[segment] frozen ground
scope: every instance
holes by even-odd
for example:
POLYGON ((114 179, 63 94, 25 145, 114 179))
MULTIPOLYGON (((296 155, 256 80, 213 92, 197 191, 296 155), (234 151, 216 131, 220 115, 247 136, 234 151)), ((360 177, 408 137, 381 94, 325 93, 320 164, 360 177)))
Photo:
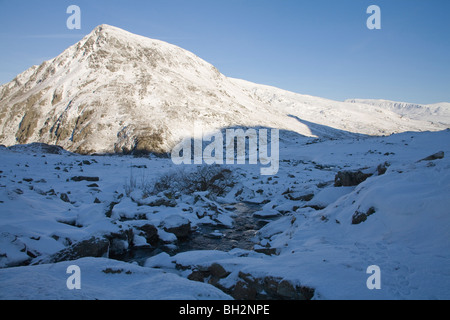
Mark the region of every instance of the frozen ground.
POLYGON ((295 298, 295 288, 313 289, 312 299, 450 299, 450 130, 437 132, 405 133, 385 137, 333 140, 321 140, 296 136, 281 140, 279 172, 274 176, 261 176, 258 165, 230 165, 223 195, 213 196, 208 192, 187 192, 179 187, 177 177, 195 170, 195 166, 177 167, 168 159, 152 157, 148 159, 128 156, 84 156, 63 152, 52 154, 31 146, 0 148, 0 299, 229 299, 235 297, 271 297, 267 287, 276 282, 278 297, 295 298), (240 227, 233 224, 239 213, 230 206, 243 201, 259 203, 254 215, 269 222, 255 234, 241 233, 254 241, 254 250, 237 247, 231 250, 200 250, 184 252, 180 249, 192 234, 206 226, 212 242, 240 227), (356 186, 334 187, 336 173, 346 170, 373 174, 356 186), (70 290, 66 287, 67 267, 74 264, 81 268, 81 290, 70 290), (381 289, 368 290, 366 269, 372 264, 380 267, 381 289), (164 174, 169 187, 160 192, 152 192, 155 182, 161 182, 164 174), (149 254, 134 262, 132 253, 138 249, 149 254), (445 152, 443 158, 418 161, 440 151, 445 152), (74 250, 82 242, 83 250, 74 250), (365 215, 365 221, 356 219, 365 215), (82 256, 89 251, 91 256, 82 256))

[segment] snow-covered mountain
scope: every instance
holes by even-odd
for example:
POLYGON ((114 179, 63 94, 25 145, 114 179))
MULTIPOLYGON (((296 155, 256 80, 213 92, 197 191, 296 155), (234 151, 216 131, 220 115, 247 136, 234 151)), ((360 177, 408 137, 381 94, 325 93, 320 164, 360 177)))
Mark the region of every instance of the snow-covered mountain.
POLYGON ((384 108, 388 110, 392 111, 402 116, 408 117, 412 119, 423 120, 440 123, 444 125, 450 123, 450 103, 445 102, 425 105, 403 102, 399 102, 387 100, 379 99, 349 99, 345 101, 347 102, 361 104, 361 103, 384 108))
POLYGON ((449 103, 427 106, 382 101, 356 100, 340 102, 295 93, 224 76, 214 67, 188 51, 166 43, 134 35, 114 27, 103 25, 56 58, 31 68, 0 88, 0 142, 9 146, 0 146, 0 299, 236 299, 240 300, 309 299, 450 299, 450 197, 450 128, 449 103), (166 152, 183 137, 191 135, 195 121, 202 121, 204 130, 235 126, 280 128, 295 133, 280 138, 279 171, 270 177, 261 174, 260 165, 179 165, 164 157, 143 157, 73 153, 147 151, 166 152), (71 290, 68 269, 76 265, 81 273, 81 289, 71 290), (374 265, 378 268, 378 281, 370 273, 374 265), (372 279, 381 285, 374 289, 372 279), (305 139, 301 135, 323 139, 305 139))
POLYGON ((10 82, 0 87, 0 143, 8 146, 36 142, 60 145, 68 150, 83 153, 146 151, 167 152, 182 138, 193 134, 194 121, 202 121, 203 129, 216 129, 234 126, 258 127, 262 126, 288 130, 302 135, 328 137, 338 134, 357 133, 375 135, 384 135, 405 131, 441 130, 449 126, 449 118, 441 118, 439 113, 431 113, 425 120, 409 116, 409 112, 400 114, 395 110, 376 104, 341 102, 288 92, 280 89, 226 77, 213 66, 192 53, 173 45, 133 34, 112 26, 100 25, 79 42, 70 47, 57 57, 25 71, 10 82))

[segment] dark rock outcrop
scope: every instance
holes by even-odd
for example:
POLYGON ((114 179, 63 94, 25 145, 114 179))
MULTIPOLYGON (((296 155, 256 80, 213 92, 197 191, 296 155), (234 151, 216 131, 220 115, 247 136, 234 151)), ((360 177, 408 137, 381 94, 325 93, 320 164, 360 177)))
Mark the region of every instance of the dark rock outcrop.
POLYGON ((79 176, 75 176, 71 178, 71 180, 77 182, 84 181, 93 182, 97 182, 99 181, 99 177, 95 177, 79 176))
POLYGON ((289 281, 281 278, 269 276, 261 278, 255 278, 250 274, 239 272, 239 281, 230 289, 230 295, 237 300, 310 300, 314 297, 315 289, 306 286, 296 285, 289 281))
POLYGON ((162 225, 164 231, 175 234, 177 238, 177 239, 182 241, 188 238, 192 231, 191 226, 191 222, 187 219, 179 215, 172 215, 163 220, 162 225))
POLYGON ((368 178, 372 176, 372 174, 368 173, 364 173, 361 171, 339 171, 335 177, 335 181, 334 185, 335 187, 348 186, 356 186, 363 182, 368 178))
POLYGON ((45 262, 52 263, 58 263, 56 262, 75 260, 85 257, 102 257, 107 255, 110 244, 109 240, 105 238, 101 237, 92 237, 92 238, 75 243, 63 250, 58 252, 47 259, 45 259, 45 262))
POLYGON ((366 213, 357 211, 353 214, 352 219, 352 224, 359 224, 367 220, 367 217, 375 213, 375 208, 371 207, 371 209, 370 207, 366 213))
POLYGON ((135 228, 140 231, 140 235, 144 237, 146 239, 147 243, 152 244, 150 245, 155 246, 159 243, 158 231, 156 227, 150 224, 146 224, 135 228))
POLYGON ((420 160, 419 159, 419 163, 421 161, 432 161, 440 159, 443 159, 445 155, 446 154, 442 151, 440 151, 436 153, 424 158, 420 160))

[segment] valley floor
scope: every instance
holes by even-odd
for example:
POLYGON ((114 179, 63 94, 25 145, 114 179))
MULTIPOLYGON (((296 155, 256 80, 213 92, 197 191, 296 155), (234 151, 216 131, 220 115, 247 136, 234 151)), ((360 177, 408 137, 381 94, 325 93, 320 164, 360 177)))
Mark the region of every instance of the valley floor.
POLYGON ((439 132, 409 132, 385 137, 333 140, 316 140, 309 138, 282 139, 280 150, 280 170, 275 176, 262 176, 258 165, 232 165, 211 168, 220 174, 223 191, 215 195, 208 190, 186 190, 186 182, 193 177, 205 177, 204 167, 174 165, 169 158, 137 158, 130 156, 82 156, 55 149, 45 151, 38 145, 0 147, 0 299, 308 299, 450 299, 450 130, 439 132), (335 175, 343 171, 360 172, 368 178, 353 185, 335 186, 335 175), (77 265, 81 271, 81 290, 68 290, 69 265, 77 265), (197 248, 188 242, 203 232, 202 241, 209 239, 218 246, 197 248), (251 206, 245 218, 239 219, 239 206, 251 206), (368 289, 374 281, 380 283, 380 289, 368 289), (373 275, 370 266, 378 266, 379 273, 373 275))

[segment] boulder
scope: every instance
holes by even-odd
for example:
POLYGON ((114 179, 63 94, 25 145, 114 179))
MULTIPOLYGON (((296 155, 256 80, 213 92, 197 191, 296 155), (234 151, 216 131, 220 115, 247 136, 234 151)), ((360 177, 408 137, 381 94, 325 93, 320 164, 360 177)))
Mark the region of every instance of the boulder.
POLYGON ((110 242, 109 253, 109 257, 113 258, 119 258, 127 254, 129 247, 130 247, 128 241, 119 239, 117 238, 113 238, 110 242))
POLYGON ((373 174, 365 173, 361 172, 363 171, 340 171, 336 174, 335 179, 334 187, 349 186, 356 186, 363 182, 373 174))
POLYGON ((142 235, 150 245, 155 246, 156 246, 159 240, 158 231, 156 227, 150 224, 146 224, 135 228, 140 231, 140 235, 142 235))
POLYGON ((296 290, 294 286, 291 282, 284 280, 283 280, 277 284, 277 294, 282 297, 288 299, 295 299, 297 295, 297 294, 296 290))
POLYGON ((110 244, 109 240, 105 238, 93 237, 92 238, 75 243, 51 256, 48 260, 48 262, 53 263, 64 261, 76 260, 80 258, 87 257, 103 257, 107 255, 110 244))
POLYGON ((230 294, 237 300, 253 300, 258 299, 281 300, 309 300, 313 298, 315 291, 314 289, 309 287, 296 285, 289 281, 288 280, 276 277, 268 276, 260 278, 255 278, 250 274, 239 272, 239 279, 232 288, 230 294))
POLYGON ((236 300, 256 300, 258 292, 254 286, 244 281, 238 281, 234 287, 232 293, 232 297, 236 300))
POLYGON ((62 193, 60 196, 60 199, 65 202, 70 203, 70 200, 67 194, 66 193, 62 193))
POLYGON ((230 273, 225 270, 221 265, 217 263, 213 263, 208 269, 208 270, 212 277, 218 278, 221 279, 227 277, 230 273))
POLYGON ((133 245, 134 234, 133 229, 124 229, 117 232, 111 233, 104 236, 109 242, 110 246, 108 252, 108 257, 115 259, 119 259, 126 255, 128 251, 133 245))
POLYGON ((357 211, 353 214, 352 219, 352 224, 359 224, 367 220, 367 217, 375 213, 375 208, 372 207, 368 209, 368 210, 366 213, 357 211))
POLYGON ((167 217, 162 221, 162 226, 164 230, 164 231, 175 234, 178 240, 183 240, 187 238, 190 234, 192 232, 191 228, 191 224, 189 220, 186 218, 180 215, 175 214, 167 217))
POLYGON ((194 281, 203 282, 208 281, 208 283, 217 286, 220 279, 226 278, 230 273, 225 270, 224 267, 217 263, 213 263, 213 264, 206 268, 202 266, 199 266, 194 269, 191 274, 188 275, 188 279, 194 281))

